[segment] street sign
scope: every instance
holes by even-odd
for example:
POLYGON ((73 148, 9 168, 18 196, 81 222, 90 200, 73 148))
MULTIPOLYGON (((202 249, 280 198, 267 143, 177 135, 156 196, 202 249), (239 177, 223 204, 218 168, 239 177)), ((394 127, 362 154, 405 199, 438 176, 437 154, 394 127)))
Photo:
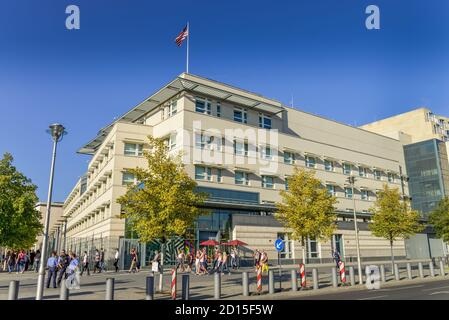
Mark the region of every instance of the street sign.
POLYGON ((284 248, 284 241, 281 239, 277 239, 275 242, 275 247, 278 252, 282 251, 284 248))

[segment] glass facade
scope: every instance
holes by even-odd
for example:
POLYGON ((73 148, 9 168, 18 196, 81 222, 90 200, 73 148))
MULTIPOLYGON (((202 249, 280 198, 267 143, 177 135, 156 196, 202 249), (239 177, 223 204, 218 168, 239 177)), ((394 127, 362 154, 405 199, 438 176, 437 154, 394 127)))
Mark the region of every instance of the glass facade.
POLYGON ((449 176, 447 153, 444 142, 434 139, 403 146, 404 150, 407 172, 409 179, 409 191, 412 199, 411 203, 413 209, 422 212, 423 218, 427 218, 429 213, 435 209, 438 203, 445 195, 445 185, 448 186, 449 176))

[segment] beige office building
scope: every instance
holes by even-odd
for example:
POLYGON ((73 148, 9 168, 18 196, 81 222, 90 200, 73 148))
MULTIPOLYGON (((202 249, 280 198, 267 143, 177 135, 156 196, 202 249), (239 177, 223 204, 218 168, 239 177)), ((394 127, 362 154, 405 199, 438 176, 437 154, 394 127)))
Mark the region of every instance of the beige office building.
MULTIPOLYGON (((52 202, 50 210, 49 232, 50 238, 50 246, 52 249, 54 244, 53 239, 60 238, 57 237, 58 233, 62 231, 63 223, 62 224, 63 218, 62 219, 63 211, 63 202, 52 202)), ((47 208, 47 204, 48 203, 44 202, 37 203, 35 208, 40 212, 41 216, 40 222, 44 225, 45 223, 45 219, 47 208)), ((43 234, 39 234, 37 238, 34 247, 35 250, 43 248, 42 247, 43 234)))
MULTIPOLYGON (((367 227, 370 216, 368 210, 376 199, 376 192, 386 183, 401 190, 404 195, 408 194, 405 174, 402 144, 397 140, 343 124, 286 106, 278 101, 215 81, 190 74, 183 73, 108 126, 100 130, 96 137, 80 149, 80 153, 93 155, 85 174, 76 184, 64 203, 64 215, 67 219, 67 238, 82 250, 88 246, 119 247, 126 251, 124 238, 132 238, 124 220, 119 218, 121 208, 115 199, 125 193, 127 184, 137 182, 126 169, 146 165, 141 152, 146 149, 146 136, 164 137, 171 153, 182 152, 187 173, 198 182, 198 190, 210 193, 206 205, 213 213, 209 216, 201 217, 195 225, 196 232, 195 243, 212 238, 221 240, 238 239, 247 243, 249 249, 265 249, 271 258, 275 258, 274 241, 280 237, 287 241, 282 257, 290 259, 301 259, 303 251, 300 242, 289 240, 289 230, 285 230, 274 218, 275 202, 280 201, 279 191, 288 188, 288 178, 293 172, 294 166, 314 170, 325 188, 337 197, 338 229, 329 241, 320 242, 308 238, 306 250, 307 261, 330 261, 332 245, 348 259, 356 256, 353 214, 353 196, 359 224, 362 259, 389 257, 389 242, 371 235, 367 227), (356 175, 355 195, 347 182, 349 175, 356 175)), ((395 241, 394 252, 399 257, 405 256, 404 241, 395 241)))

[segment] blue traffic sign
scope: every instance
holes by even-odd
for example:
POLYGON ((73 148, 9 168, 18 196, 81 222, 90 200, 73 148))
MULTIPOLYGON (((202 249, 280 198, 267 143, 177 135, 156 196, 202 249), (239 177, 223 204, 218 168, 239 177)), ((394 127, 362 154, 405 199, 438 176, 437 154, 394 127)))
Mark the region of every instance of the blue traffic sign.
POLYGON ((275 247, 277 251, 282 251, 284 249, 284 245, 285 245, 283 240, 281 239, 277 239, 275 242, 275 247))

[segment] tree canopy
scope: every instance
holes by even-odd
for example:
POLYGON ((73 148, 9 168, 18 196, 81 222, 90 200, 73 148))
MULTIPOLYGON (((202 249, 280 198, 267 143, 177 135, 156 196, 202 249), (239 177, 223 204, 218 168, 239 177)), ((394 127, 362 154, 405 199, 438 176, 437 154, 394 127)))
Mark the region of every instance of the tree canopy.
POLYGON ((449 197, 444 197, 439 203, 436 209, 430 214, 429 219, 429 223, 432 224, 435 230, 437 237, 441 238, 448 243, 449 239, 449 197))
POLYGON ((40 222, 40 213, 35 207, 38 200, 35 192, 37 188, 27 177, 20 172, 12 165, 13 159, 12 154, 6 153, 0 161, 0 246, 16 249, 28 249, 34 244, 38 235, 43 230, 43 226, 40 222))
POLYGON ((404 200, 401 200, 401 195, 398 188, 389 188, 387 184, 384 184, 383 189, 377 193, 377 199, 369 211, 373 214, 369 228, 375 236, 384 238, 392 242, 398 239, 405 239, 423 230, 424 226, 419 223, 419 219, 420 215, 417 211, 411 210, 408 202, 404 200))
POLYGON ((315 172, 295 167, 293 176, 288 177, 288 190, 280 190, 282 201, 276 204, 277 210, 275 217, 287 228, 292 230, 292 238, 301 241, 308 238, 315 239, 329 239, 336 228, 336 214, 334 205, 337 201, 335 196, 330 195, 326 189, 322 186, 321 181, 314 176, 315 172))
POLYGON ((206 195, 195 191, 197 185, 195 181, 189 177, 182 164, 180 155, 172 156, 168 151, 167 147, 162 139, 149 136, 148 141, 150 151, 144 151, 144 156, 147 161, 147 168, 137 168, 129 169, 128 172, 133 174, 138 183, 129 185, 126 193, 116 201, 122 205, 122 218, 126 218, 132 230, 136 232, 141 242, 159 239, 163 241, 174 236, 184 236, 189 229, 193 226, 193 222, 201 215, 207 212, 200 208, 206 198, 206 195))

